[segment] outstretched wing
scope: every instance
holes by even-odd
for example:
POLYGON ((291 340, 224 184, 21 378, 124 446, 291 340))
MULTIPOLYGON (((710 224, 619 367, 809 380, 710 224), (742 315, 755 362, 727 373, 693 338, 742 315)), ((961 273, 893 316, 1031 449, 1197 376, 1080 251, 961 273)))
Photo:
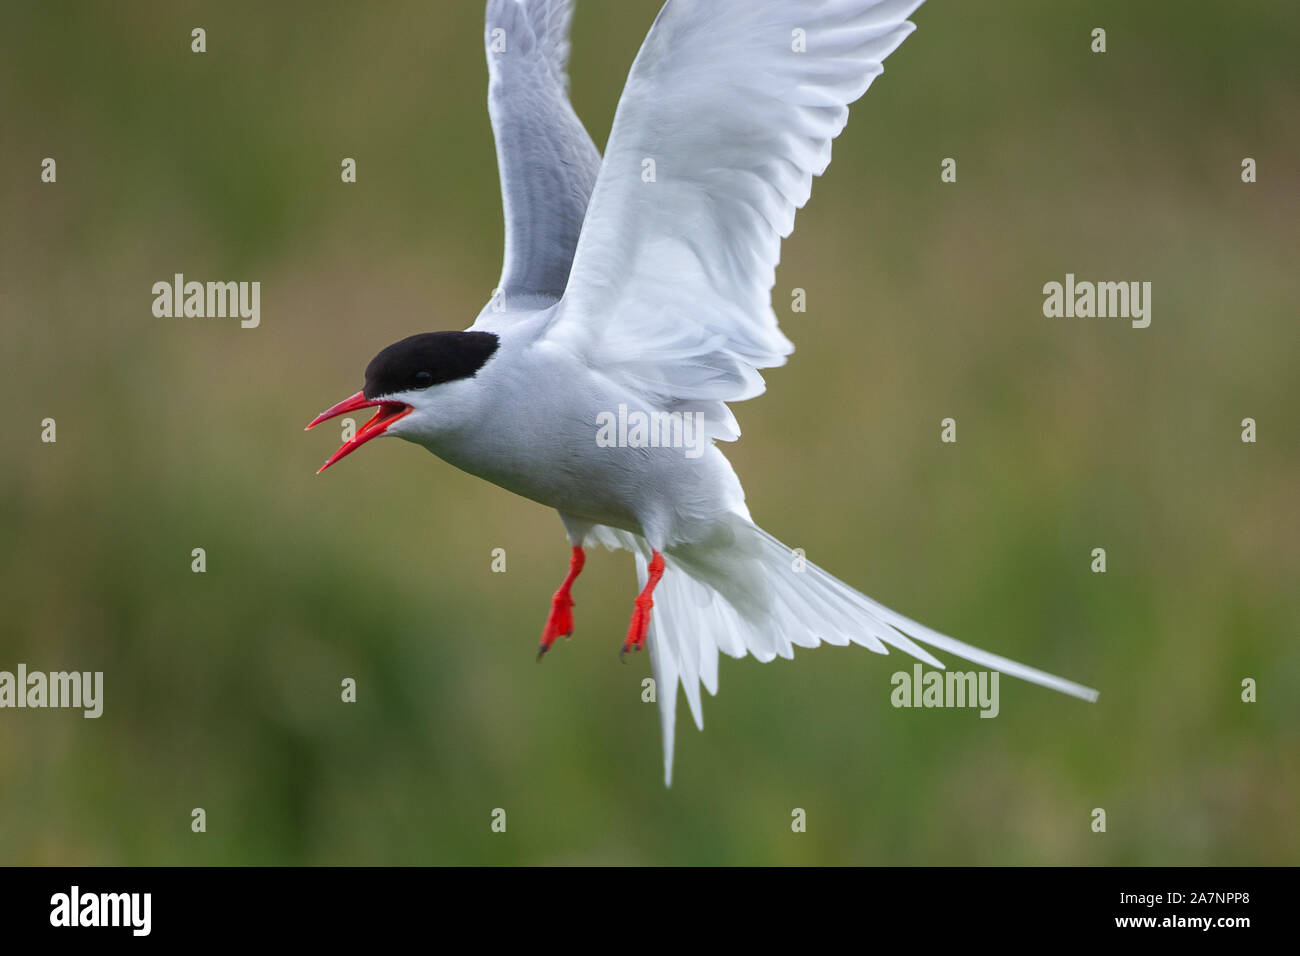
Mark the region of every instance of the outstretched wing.
POLYGON ((573 0, 489 0, 486 13, 485 41, 489 72, 489 109, 496 145, 505 219, 505 252, 499 291, 508 306, 516 301, 533 308, 559 300, 566 286, 577 242, 600 164, 600 155, 569 102, 567 68, 573 0))
POLYGON ((748 399, 765 388, 757 369, 781 365, 793 347, 779 329, 770 299, 782 238, 791 234, 796 211, 808 201, 813 177, 823 173, 831 160, 831 143, 847 123, 848 108, 883 70, 881 61, 915 29, 906 19, 922 0, 667 0, 643 45, 626 84, 578 246, 567 290, 546 336, 582 355, 595 368, 667 407, 704 410, 715 438, 734 439, 739 432, 723 402, 748 399))

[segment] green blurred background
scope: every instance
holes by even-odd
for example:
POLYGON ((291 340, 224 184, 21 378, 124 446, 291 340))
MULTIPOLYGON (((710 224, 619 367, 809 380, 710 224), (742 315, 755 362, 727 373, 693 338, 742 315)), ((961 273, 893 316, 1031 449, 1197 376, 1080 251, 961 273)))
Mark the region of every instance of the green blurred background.
MULTIPOLYGON (((1300 8, 1268 0, 1223 4, 1084 2, 931 3, 854 115, 783 256, 774 299, 797 352, 760 399, 736 408, 746 435, 729 449, 759 523, 865 592, 945 632, 1101 689, 1095 706, 1005 679, 999 717, 891 708, 889 676, 911 660, 831 647, 767 665, 726 659, 700 735, 680 704, 675 786, 664 790, 655 707, 639 700, 648 659, 617 663, 635 584, 630 556, 594 551, 577 592, 577 635, 537 666, 535 645, 568 551, 557 517, 396 441, 375 444, 318 479, 338 431, 301 432, 313 414, 359 387, 364 363, 383 345, 416 331, 467 327, 499 275, 502 233, 478 3, 6 3, 0 45, 0 299, 6 419, 0 480, 0 668, 104 670, 105 712, 97 722, 68 711, 0 711, 0 862, 38 864, 496 863, 1293 864, 1300 861, 1300 728, 1297 261, 1300 8), (1043 318, 1041 286, 1065 276, 1153 282, 1153 324, 1043 318), (260 280, 263 324, 153 318, 151 285, 178 272, 199 280, 260 280), (358 159, 358 184, 340 183, 341 158, 358 159), (807 289, 808 313, 789 314, 791 288, 807 289), (1108 29, 1108 53, 1089 52, 1092 27, 1108 29), (957 418, 958 444, 939 443, 943 417, 957 418), (58 184, 38 181, 44 156, 57 158, 58 184), (958 184, 940 183, 942 158, 958 159, 958 184), (1092 548, 1108 549, 1108 573, 1089 572, 1092 548), (1258 160, 1259 183, 1240 182, 1242 157, 1258 160), (339 702, 344 676, 359 681, 358 703, 339 702), (192 27, 207 29, 207 54, 190 53, 192 27), (1259 702, 1240 702, 1242 678, 1258 680, 1259 702), (192 548, 207 549, 207 574, 190 573, 192 548), (1258 420, 1259 443, 1240 442, 1245 416, 1258 420), (1090 832, 1092 808, 1107 809, 1108 833, 1090 832), (491 549, 507 549, 508 573, 491 573, 491 549), (206 808, 208 832, 190 832, 191 808, 206 808), (57 419, 57 444, 39 442, 44 417, 57 419), (792 808, 808 811, 808 833, 791 833, 792 808), (488 827, 495 807, 509 813, 505 835, 488 827)), ((659 0, 584 0, 574 23, 573 99, 598 145, 604 143, 622 82, 659 0)))

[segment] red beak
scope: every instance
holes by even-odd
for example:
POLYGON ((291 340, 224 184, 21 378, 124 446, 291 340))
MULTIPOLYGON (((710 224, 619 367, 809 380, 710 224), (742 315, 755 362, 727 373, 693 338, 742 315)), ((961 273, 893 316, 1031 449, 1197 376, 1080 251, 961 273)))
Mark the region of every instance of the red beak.
POLYGON ((360 391, 318 415, 305 429, 309 430, 326 421, 347 413, 370 407, 378 408, 376 414, 356 432, 355 436, 336 451, 317 472, 317 475, 367 442, 383 434, 396 421, 413 411, 413 407, 404 403, 369 399, 360 391))

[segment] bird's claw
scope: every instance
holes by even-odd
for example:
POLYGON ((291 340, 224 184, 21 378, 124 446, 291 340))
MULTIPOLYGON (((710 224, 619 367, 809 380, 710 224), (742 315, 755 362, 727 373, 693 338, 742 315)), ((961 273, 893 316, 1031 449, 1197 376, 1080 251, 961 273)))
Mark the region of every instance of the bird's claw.
POLYGON ((629 650, 640 651, 645 644, 650 620, 650 610, 653 606, 653 602, 647 597, 643 596, 636 600, 634 610, 627 637, 620 652, 620 659, 626 664, 625 656, 629 650))
POLYGON ((558 637, 570 638, 574 629, 572 610, 574 603, 570 595, 562 589, 553 596, 552 608, 542 635, 537 658, 539 662, 558 637))

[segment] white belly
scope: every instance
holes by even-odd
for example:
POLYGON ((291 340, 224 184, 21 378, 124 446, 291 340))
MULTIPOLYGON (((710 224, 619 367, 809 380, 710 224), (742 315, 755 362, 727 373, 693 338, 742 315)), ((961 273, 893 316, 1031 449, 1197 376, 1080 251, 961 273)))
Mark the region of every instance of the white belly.
POLYGON ((743 492, 726 458, 711 443, 696 441, 689 429, 664 429, 664 435, 649 435, 627 426, 628 416, 655 411, 624 391, 617 391, 582 367, 557 361, 545 353, 522 362, 487 364, 474 392, 484 400, 473 402, 458 394, 455 425, 431 435, 402 435, 421 444, 452 465, 520 495, 573 516, 667 542, 695 540, 720 513, 743 509, 743 492))

